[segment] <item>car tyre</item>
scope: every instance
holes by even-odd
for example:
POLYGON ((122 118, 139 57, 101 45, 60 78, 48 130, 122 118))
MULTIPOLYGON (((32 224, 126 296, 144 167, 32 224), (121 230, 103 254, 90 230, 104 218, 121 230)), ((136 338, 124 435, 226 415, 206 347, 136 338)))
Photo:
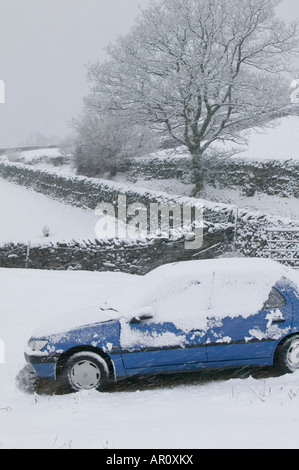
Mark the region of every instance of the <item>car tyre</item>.
POLYGON ((278 346, 276 353, 276 366, 281 373, 292 373, 299 369, 299 335, 295 335, 286 340, 282 344, 278 346))
POLYGON ((83 390, 90 390, 95 389, 98 391, 104 391, 108 383, 109 375, 108 365, 102 357, 95 353, 87 351, 84 351, 73 354, 65 363, 60 376, 59 381, 65 391, 72 392, 77 392, 83 390))

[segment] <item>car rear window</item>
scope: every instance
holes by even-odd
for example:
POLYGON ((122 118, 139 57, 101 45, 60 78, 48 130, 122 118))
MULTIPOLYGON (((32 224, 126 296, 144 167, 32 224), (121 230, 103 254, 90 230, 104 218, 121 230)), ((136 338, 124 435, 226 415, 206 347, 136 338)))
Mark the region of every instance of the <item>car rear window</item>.
POLYGON ((268 298, 263 307, 264 309, 268 309, 284 307, 286 305, 286 301, 282 294, 279 292, 274 288, 272 288, 268 298))

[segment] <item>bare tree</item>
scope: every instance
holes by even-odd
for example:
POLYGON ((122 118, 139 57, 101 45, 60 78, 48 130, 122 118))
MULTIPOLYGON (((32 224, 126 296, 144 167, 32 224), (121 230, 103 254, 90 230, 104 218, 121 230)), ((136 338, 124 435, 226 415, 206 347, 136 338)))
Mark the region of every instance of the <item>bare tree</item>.
POLYGON ((86 108, 82 115, 73 120, 72 125, 76 134, 73 143, 75 149, 74 154, 74 162, 78 173, 88 176, 102 176, 106 174, 113 175, 116 173, 120 164, 120 159, 126 157, 136 157, 153 150, 152 145, 154 145, 155 138, 150 130, 142 126, 129 123, 120 116, 110 114, 105 116, 95 113, 92 109, 86 108))
POLYGON ((130 122, 148 124, 154 129, 165 130, 178 142, 187 146, 193 157, 193 168, 197 192, 202 188, 203 157, 210 145, 217 140, 237 140, 240 129, 248 126, 265 124, 269 116, 273 116, 288 104, 290 99, 289 84, 284 74, 298 44, 297 23, 287 25, 275 17, 275 8, 280 0, 162 0, 154 3, 141 13, 130 33, 121 37, 107 48, 109 59, 104 63, 95 63, 89 67, 88 77, 92 91, 84 102, 97 113, 117 113, 129 116, 130 122))

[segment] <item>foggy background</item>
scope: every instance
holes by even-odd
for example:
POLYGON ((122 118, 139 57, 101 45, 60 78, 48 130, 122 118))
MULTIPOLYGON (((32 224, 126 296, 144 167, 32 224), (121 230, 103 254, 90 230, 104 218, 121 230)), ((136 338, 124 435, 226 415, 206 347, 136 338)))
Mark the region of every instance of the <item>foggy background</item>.
MULTIPOLYGON (((129 31, 139 11, 139 7, 146 7, 150 0, 0 0, 0 78, 6 83, 5 104, 0 104, 0 147, 6 147, 36 144, 37 133, 45 137, 43 144, 54 144, 71 133, 69 121, 82 111, 82 99, 88 92, 85 64, 105 60, 105 46, 116 38, 118 34, 124 34, 129 31)), ((283 0, 277 11, 278 15, 286 21, 299 20, 299 0, 283 0)))

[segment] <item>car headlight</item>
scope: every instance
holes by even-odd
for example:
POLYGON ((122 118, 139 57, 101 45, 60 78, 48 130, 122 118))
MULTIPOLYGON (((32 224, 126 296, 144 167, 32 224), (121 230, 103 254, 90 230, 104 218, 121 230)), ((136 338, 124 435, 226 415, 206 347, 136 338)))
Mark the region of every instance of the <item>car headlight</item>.
POLYGON ((41 351, 48 343, 48 341, 46 340, 30 340, 28 344, 29 347, 34 351, 41 351))

